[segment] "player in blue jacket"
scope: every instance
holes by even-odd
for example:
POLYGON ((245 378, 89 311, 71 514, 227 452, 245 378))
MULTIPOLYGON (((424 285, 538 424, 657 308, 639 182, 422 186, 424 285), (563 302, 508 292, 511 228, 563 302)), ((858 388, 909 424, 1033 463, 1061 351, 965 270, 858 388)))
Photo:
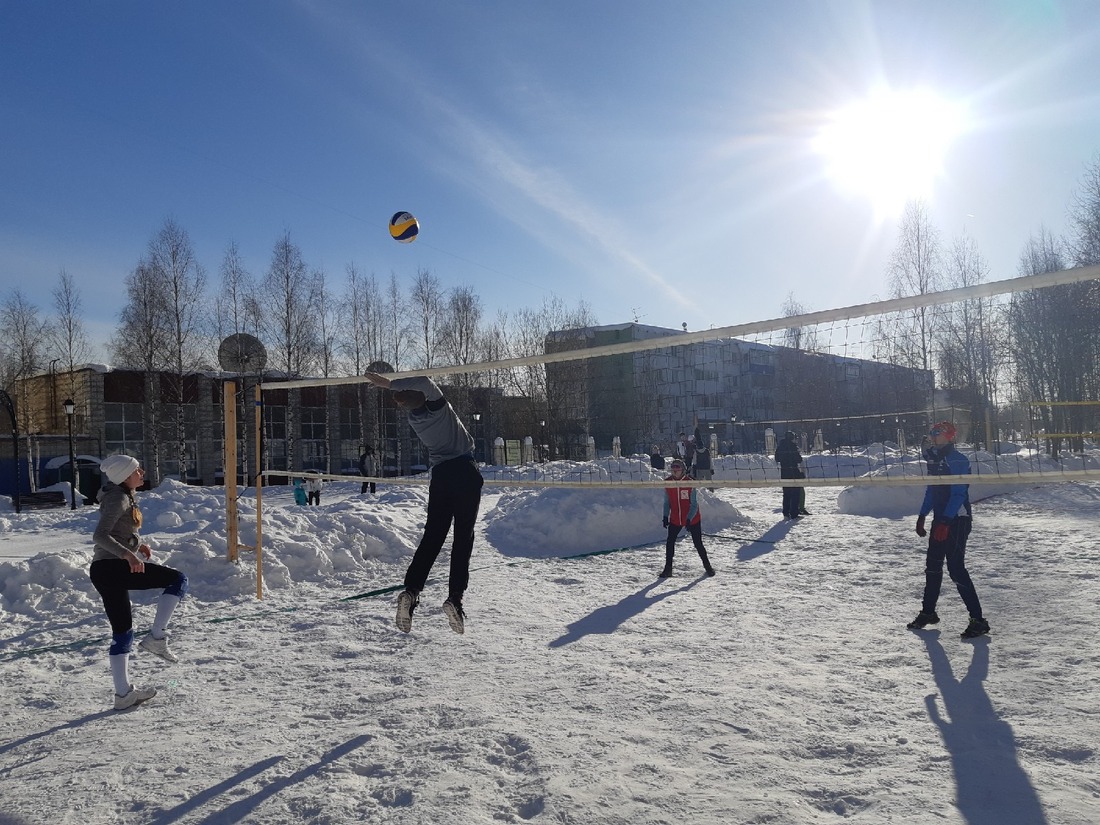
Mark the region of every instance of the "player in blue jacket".
MULTIPOLYGON (((911 629, 920 629, 939 622, 936 607, 942 583, 944 562, 970 615, 969 625, 961 634, 963 638, 973 638, 989 633, 990 627, 983 615, 979 600, 965 564, 966 543, 971 530, 972 518, 968 484, 928 484, 916 525, 916 534, 921 537, 928 535, 928 547, 926 559, 926 578, 921 611, 907 626, 911 629), (926 517, 930 512, 933 516, 931 532, 925 530, 926 517)), ((970 461, 953 446, 957 431, 951 422, 944 421, 934 425, 930 431, 931 447, 924 453, 928 464, 928 475, 970 475, 970 461)))

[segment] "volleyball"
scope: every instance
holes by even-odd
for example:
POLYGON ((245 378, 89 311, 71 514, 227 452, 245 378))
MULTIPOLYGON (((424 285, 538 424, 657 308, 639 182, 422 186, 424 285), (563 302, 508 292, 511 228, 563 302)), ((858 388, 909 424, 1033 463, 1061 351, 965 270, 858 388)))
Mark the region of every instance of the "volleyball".
POLYGON ((389 225, 389 230, 392 237, 396 240, 403 243, 410 243, 415 239, 419 231, 419 225, 417 220, 414 216, 407 212, 400 211, 394 214, 390 220, 389 225))

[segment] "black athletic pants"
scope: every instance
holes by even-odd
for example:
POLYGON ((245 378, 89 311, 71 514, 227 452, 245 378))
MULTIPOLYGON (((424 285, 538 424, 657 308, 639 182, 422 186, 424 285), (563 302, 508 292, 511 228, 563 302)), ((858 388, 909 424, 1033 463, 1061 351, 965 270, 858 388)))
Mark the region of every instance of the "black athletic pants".
POLYGON ((972 581, 965 565, 965 556, 966 546, 972 523, 972 518, 963 516, 953 520, 946 540, 939 542, 932 539, 930 531, 926 562, 926 581, 922 604, 922 612, 927 613, 935 612, 941 588, 945 559, 950 578, 955 582, 958 591, 971 616, 982 617, 982 609, 972 581))
POLYGON ((802 487, 783 487, 782 509, 785 518, 795 518, 799 513, 802 487))
POLYGON ((143 573, 132 573, 126 560, 120 558, 95 560, 90 567, 91 583, 100 594, 113 634, 122 634, 132 629, 132 608, 128 591, 167 588, 180 580, 181 574, 178 570, 145 561, 143 573))
POLYGON ((468 585, 470 560, 473 547, 475 525, 484 481, 473 459, 465 456, 443 462, 433 467, 429 489, 426 524, 423 536, 405 576, 404 585, 406 589, 418 593, 423 589, 435 561, 453 524, 454 531, 449 574, 448 597, 460 602, 468 585))

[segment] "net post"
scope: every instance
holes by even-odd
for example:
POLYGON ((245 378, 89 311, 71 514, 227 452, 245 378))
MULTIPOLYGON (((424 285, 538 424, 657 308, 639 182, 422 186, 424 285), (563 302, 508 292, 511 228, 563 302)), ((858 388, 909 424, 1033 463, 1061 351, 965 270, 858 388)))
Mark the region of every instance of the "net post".
POLYGON ((263 600, 262 553, 262 503, 263 469, 261 461, 262 457, 262 397, 261 388, 258 383, 255 388, 255 433, 256 455, 255 465, 256 471, 255 479, 256 495, 256 537, 255 542, 257 599, 263 600))
POLYGON ((223 387, 224 430, 223 469, 223 478, 225 487, 226 515, 227 560, 235 564, 238 560, 239 543, 238 528, 237 487, 236 395, 236 381, 224 381, 223 387))

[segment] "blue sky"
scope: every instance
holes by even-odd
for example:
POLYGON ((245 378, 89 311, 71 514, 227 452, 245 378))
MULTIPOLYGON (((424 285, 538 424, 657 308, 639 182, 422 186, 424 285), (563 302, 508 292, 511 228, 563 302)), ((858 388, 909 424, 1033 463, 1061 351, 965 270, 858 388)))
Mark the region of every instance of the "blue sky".
MULTIPOLYGON (((382 279, 428 269, 447 287, 469 285, 481 295, 487 312, 538 305, 548 295, 588 302, 603 324, 632 320, 693 330, 779 316, 788 292, 811 311, 860 303, 887 295, 885 265, 896 240, 896 214, 867 183, 837 182, 815 140, 838 113, 884 88, 899 94, 922 89, 963 112, 923 193, 945 240, 971 234, 997 280, 1014 276, 1020 249, 1041 226, 1061 233, 1072 193, 1100 148, 1100 12, 1095 2, 641 2, 212 2, 0 2, 0 289, 19 288, 48 315, 59 270, 77 278, 92 338, 102 340, 116 323, 127 276, 167 217, 185 227, 212 281, 231 240, 256 278, 266 272, 274 243, 287 230, 307 261, 338 287, 350 262, 382 279), (421 237, 406 246, 388 238, 387 219, 401 209, 421 219, 421 237)), ((885 162, 907 168, 903 153, 885 162)))

